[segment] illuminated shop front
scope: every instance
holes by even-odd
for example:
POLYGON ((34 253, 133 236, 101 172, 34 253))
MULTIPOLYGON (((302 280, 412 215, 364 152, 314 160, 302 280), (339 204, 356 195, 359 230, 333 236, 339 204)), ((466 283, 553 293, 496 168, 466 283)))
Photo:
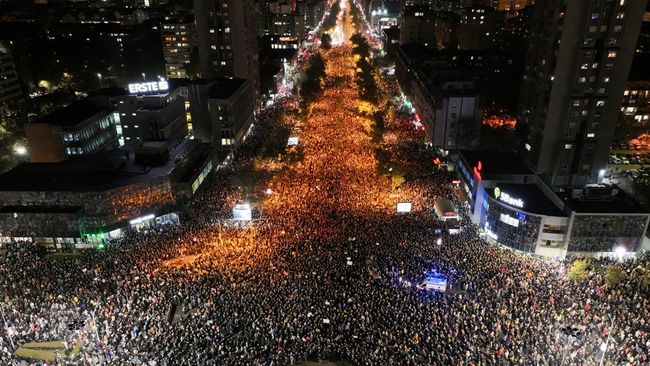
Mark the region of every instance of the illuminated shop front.
POLYGON ((455 162, 458 173, 457 187, 465 192, 472 222, 480 227, 488 241, 522 252, 545 257, 564 258, 568 255, 587 256, 632 256, 643 247, 645 233, 650 223, 650 213, 614 186, 596 184, 562 190, 554 190, 540 177, 521 165, 520 160, 511 155, 491 152, 462 151, 455 162))
POLYGON ((505 183, 491 189, 486 190, 486 199, 482 201, 480 209, 480 225, 487 234, 488 238, 504 246, 527 253, 555 257, 562 257, 565 238, 567 231, 568 217, 540 192, 536 185, 530 184, 511 184, 505 183))

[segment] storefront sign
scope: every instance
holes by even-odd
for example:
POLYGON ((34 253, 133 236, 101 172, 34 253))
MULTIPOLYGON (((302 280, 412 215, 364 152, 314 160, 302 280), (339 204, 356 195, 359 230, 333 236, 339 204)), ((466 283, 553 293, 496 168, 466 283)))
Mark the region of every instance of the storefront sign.
POLYGON ((168 81, 164 80, 159 81, 138 83, 128 84, 129 93, 134 94, 139 94, 160 92, 169 91, 169 86, 168 81))
POLYGON ((522 199, 510 197, 509 194, 502 192, 501 191, 497 186, 494 190, 494 194, 495 198, 509 205, 521 208, 525 207, 524 206, 524 202, 522 199))

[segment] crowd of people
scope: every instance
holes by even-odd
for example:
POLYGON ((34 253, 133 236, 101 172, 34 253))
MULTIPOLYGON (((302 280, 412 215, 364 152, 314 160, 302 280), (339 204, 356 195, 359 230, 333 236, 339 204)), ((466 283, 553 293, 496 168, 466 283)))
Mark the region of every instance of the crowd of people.
MULTIPOLYGON (((308 360, 344 360, 356 365, 598 365, 603 354, 600 346, 607 342, 604 365, 647 365, 650 361, 650 289, 645 281, 650 262, 647 256, 624 262, 600 261, 600 266, 618 265, 626 275, 617 287, 608 287, 599 271, 578 282, 567 279, 568 262, 545 261, 487 245, 465 215, 461 234, 449 235, 431 212, 436 197, 454 198, 450 175, 433 167, 431 151, 420 141, 403 141, 418 134, 398 101, 389 99, 390 117, 386 121, 386 133, 394 137, 377 147, 366 127, 370 120, 358 112, 359 95, 349 70, 354 61, 349 44, 326 52, 328 86, 308 111, 297 148, 288 153, 302 155, 298 161, 285 160, 275 176, 251 189, 266 195, 259 206, 262 216, 244 228, 230 224, 232 206, 246 198, 246 191, 234 183, 239 168, 259 159, 256 154, 269 136, 268 128, 256 128, 230 166, 212 174, 181 225, 154 227, 130 233, 104 251, 90 252, 79 260, 45 260, 26 244, 9 247, 0 258, 0 289, 1 303, 0 365, 43 364, 13 357, 15 349, 28 342, 61 341, 70 349, 82 341, 81 353, 72 358, 65 353, 51 364, 96 365, 292 365, 308 360), (402 163, 408 179, 395 190, 386 178, 378 173, 375 149, 384 148, 395 161, 402 163), (433 272, 446 276, 450 287, 444 294, 417 288, 427 274, 433 272), (403 200, 415 203, 413 213, 395 215, 395 204, 403 200)), ((281 100, 262 114, 260 125, 298 120, 295 101, 281 100)))

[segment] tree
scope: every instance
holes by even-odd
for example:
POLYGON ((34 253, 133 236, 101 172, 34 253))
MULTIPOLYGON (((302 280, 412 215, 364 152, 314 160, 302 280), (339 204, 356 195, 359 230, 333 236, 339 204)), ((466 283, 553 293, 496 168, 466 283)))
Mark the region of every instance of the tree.
POLYGON ((353 44, 355 45, 353 49, 353 53, 358 55, 362 58, 366 58, 370 56, 370 46, 365 37, 359 33, 355 33, 350 39, 353 44))
POLYGON ((327 50, 331 49, 332 45, 332 39, 329 33, 324 33, 321 35, 320 44, 320 48, 327 50))
POLYGON ((573 280, 580 281, 586 277, 588 273, 588 264, 586 260, 576 260, 571 266, 568 273, 568 277, 573 280))
POLYGON ((322 90, 321 78, 325 76, 325 69, 326 65, 324 60, 320 53, 316 53, 309 59, 308 66, 303 76, 303 80, 300 84, 300 93, 305 104, 312 102, 322 90))
POLYGON ((619 267, 613 266, 609 266, 606 271, 606 282, 610 287, 614 287, 621 283, 624 277, 624 273, 619 267))

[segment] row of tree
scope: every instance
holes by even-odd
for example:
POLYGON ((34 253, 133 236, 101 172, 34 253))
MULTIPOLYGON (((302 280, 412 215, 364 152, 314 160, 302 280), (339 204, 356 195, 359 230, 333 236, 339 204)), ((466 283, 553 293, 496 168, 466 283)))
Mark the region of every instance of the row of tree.
POLYGON ((616 287, 629 277, 641 287, 646 289, 650 289, 650 264, 644 267, 640 266, 632 271, 624 271, 621 266, 614 264, 610 264, 605 267, 598 261, 592 261, 585 259, 580 259, 573 262, 568 272, 568 277, 573 280, 577 281, 581 281, 587 278, 601 279, 607 285, 611 287, 616 287))
POLYGON ((303 106, 308 105, 316 99, 322 90, 323 84, 323 78, 325 77, 326 61, 319 52, 315 52, 310 58, 306 69, 300 83, 300 94, 302 98, 303 106))
POLYGON ((357 57, 356 67, 357 67, 356 79, 359 89, 360 97, 365 100, 372 103, 377 103, 379 100, 379 88, 375 76, 375 69, 370 62, 370 46, 366 38, 361 33, 356 33, 351 37, 351 41, 354 45, 353 52, 357 57))

